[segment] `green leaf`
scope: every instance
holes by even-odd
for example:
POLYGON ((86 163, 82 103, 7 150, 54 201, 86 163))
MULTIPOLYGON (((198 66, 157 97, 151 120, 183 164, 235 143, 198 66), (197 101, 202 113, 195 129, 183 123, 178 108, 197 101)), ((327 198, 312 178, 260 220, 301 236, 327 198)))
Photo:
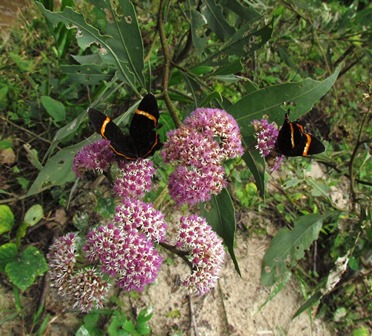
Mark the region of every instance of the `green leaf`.
MULTIPOLYGON (((70 75, 68 76, 75 82, 83 85, 87 85, 92 86, 100 84, 104 81, 108 81, 112 79, 115 73, 115 68, 111 67, 105 67, 94 64, 86 63, 82 65, 63 65, 60 67, 63 72, 70 75)), ((82 55, 79 59, 81 60, 83 59, 82 55)), ((85 57, 92 56, 93 55, 89 55, 85 57)))
POLYGON ((28 144, 24 144, 23 146, 27 154, 27 157, 31 164, 40 171, 43 167, 38 157, 38 152, 36 149, 32 149, 30 145, 28 144))
POLYGON ((191 20, 190 18, 191 33, 193 43, 197 53, 200 55, 204 51, 206 44, 207 40, 207 36, 206 36, 204 31, 204 27, 206 24, 206 20, 204 16, 199 12, 195 10, 191 9, 190 12, 191 20))
POLYGON ((61 150, 49 159, 42 170, 39 174, 34 182, 28 191, 27 196, 33 195, 53 186, 66 184, 65 183, 74 181, 76 178, 74 173, 72 169, 73 159, 76 153, 84 146, 91 142, 88 137, 88 139, 81 142, 77 144, 67 147, 61 150))
POLYGON ((4 86, 0 88, 0 108, 5 108, 7 105, 7 96, 9 89, 9 87, 8 86, 4 86))
POLYGON ((5 244, 0 246, 0 271, 4 272, 5 271, 5 267, 8 262, 16 260, 16 259, 18 255, 18 249, 15 243, 7 243, 5 244))
POLYGON ((268 25, 257 31, 251 32, 251 26, 247 24, 232 35, 229 41, 220 47, 218 51, 215 52, 200 63, 200 65, 221 66, 225 67, 231 64, 233 54, 238 58, 246 57, 251 53, 257 50, 263 46, 270 38, 272 33, 272 24, 268 25))
POLYGON ((60 22, 64 23, 68 29, 77 29, 76 38, 81 49, 85 50, 93 44, 99 45, 98 53, 103 64, 108 65, 113 65, 117 71, 118 76, 120 80, 126 83, 136 92, 136 80, 144 87, 144 77, 142 72, 144 67, 143 58, 143 44, 140 32, 138 26, 137 18, 132 3, 128 0, 120 0, 117 2, 92 0, 91 2, 107 17, 106 34, 101 34, 99 30, 86 22, 85 18, 82 14, 75 12, 72 8, 66 7, 62 12, 52 12, 44 8, 42 4, 36 1, 36 4, 50 22, 55 26, 60 22))
POLYGON ((17 259, 12 261, 8 262, 5 267, 5 271, 9 278, 12 283, 19 288, 24 291, 33 284, 37 276, 41 276, 47 271, 48 267, 47 263, 43 255, 35 246, 30 246, 25 249, 17 259))
POLYGON ((284 277, 285 277, 291 267, 295 266, 298 260, 302 259, 304 257, 304 253, 317 238, 322 227, 323 221, 340 213, 341 212, 329 212, 324 215, 316 214, 311 214, 300 217, 295 220, 293 229, 281 228, 271 242, 269 247, 264 256, 261 274, 261 284, 269 287, 284 277))
POLYGON ((260 19, 262 17, 253 7, 249 6, 247 2, 240 2, 236 0, 220 0, 219 2, 223 8, 227 8, 233 12, 241 18, 245 19, 247 21, 251 24, 256 21, 260 19), (244 3, 244 5, 241 4, 244 3))
POLYGON ((34 71, 35 64, 34 60, 27 60, 23 58, 18 54, 17 53, 9 52, 8 54, 10 58, 14 61, 18 68, 22 71, 27 72, 29 73, 34 71))
POLYGON ((137 322, 136 331, 141 335, 148 335, 151 333, 151 329, 148 323, 148 322, 151 318, 153 314, 153 312, 151 308, 145 308, 147 309, 142 309, 138 315, 137 322))
POLYGON ((277 284, 273 290, 271 290, 270 294, 266 299, 260 306, 257 312, 260 312, 263 307, 269 302, 273 300, 277 294, 279 294, 285 287, 292 277, 292 275, 289 271, 284 278, 277 284))
POLYGON ((59 122, 65 120, 66 114, 64 105, 60 102, 48 96, 41 96, 41 102, 44 107, 48 113, 53 119, 55 122, 59 122))
POLYGON ((295 103, 296 109, 291 115, 291 119, 295 120, 311 110, 316 102, 324 95, 325 95, 335 82, 339 73, 340 67, 330 76, 322 81, 317 81, 309 79, 296 83, 289 83, 272 86, 262 89, 257 90, 245 96, 228 109, 228 112, 234 116, 238 123, 243 136, 249 136, 254 134, 254 130, 251 124, 252 120, 257 119, 261 119, 265 115, 270 116, 270 122, 274 121, 279 125, 283 123, 285 111, 283 109, 283 104, 291 102, 295 103))
POLYGON ((241 275, 239 267, 234 251, 234 246, 236 226, 236 222, 234 205, 228 192, 226 189, 223 189, 221 193, 217 196, 213 196, 210 202, 205 204, 201 209, 201 215, 205 217, 207 221, 223 240, 228 249, 230 255, 234 263, 236 271, 241 275), (210 209, 207 209, 208 204, 210 204, 210 209))
POLYGON ((42 219, 44 215, 42 206, 40 204, 36 204, 27 210, 27 211, 24 218, 24 222, 30 227, 30 226, 34 226, 36 224, 42 219))
POLYGON ((210 28, 218 37, 222 42, 228 39, 235 33, 235 29, 229 24, 223 15, 221 6, 216 4, 215 0, 203 0, 204 6, 202 6, 202 13, 205 17, 210 28))
MULTIPOLYGON (((265 189, 265 169, 266 165, 265 160, 259 153, 257 150, 253 150, 247 149, 242 157, 247 166, 252 173, 253 176, 261 197, 264 197, 265 189)), ((249 137, 244 137, 243 142, 246 148, 250 148, 256 142, 255 137, 251 136, 249 137)))
POLYGON ((8 205, 0 205, 0 234, 2 234, 9 231, 13 228, 14 222, 14 216, 11 209, 8 205))
POLYGON ((293 319, 298 316, 305 311, 314 305, 319 301, 322 296, 322 293, 319 291, 317 291, 297 310, 293 316, 293 319))

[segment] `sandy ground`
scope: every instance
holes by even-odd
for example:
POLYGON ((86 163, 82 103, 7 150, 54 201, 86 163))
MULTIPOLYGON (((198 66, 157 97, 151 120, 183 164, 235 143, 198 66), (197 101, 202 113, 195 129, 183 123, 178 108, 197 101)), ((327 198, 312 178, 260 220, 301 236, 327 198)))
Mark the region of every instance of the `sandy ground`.
POLYGON ((304 313, 292 321, 292 317, 303 301, 293 281, 271 301, 260 310, 259 308, 269 296, 269 289, 260 285, 261 262, 269 241, 260 239, 239 237, 237 243, 237 255, 242 277, 235 272, 232 261, 228 259, 222 272, 218 287, 203 298, 189 298, 181 287, 176 284, 178 276, 182 276, 187 271, 182 264, 168 266, 163 264, 161 273, 156 283, 150 286, 145 294, 136 303, 132 301, 133 306, 144 304, 151 305, 154 311, 154 315, 151 320, 153 335, 176 335, 178 331, 185 335, 213 336, 224 335, 238 336, 261 335, 317 335, 321 336, 331 335, 322 322, 318 320, 312 321, 308 313, 304 313))

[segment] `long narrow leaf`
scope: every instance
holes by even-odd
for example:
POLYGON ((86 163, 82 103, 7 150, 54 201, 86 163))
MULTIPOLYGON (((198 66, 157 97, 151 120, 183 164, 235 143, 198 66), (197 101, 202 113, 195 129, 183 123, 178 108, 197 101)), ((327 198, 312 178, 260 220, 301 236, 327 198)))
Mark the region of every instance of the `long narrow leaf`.
POLYGON ((300 217, 295 221, 293 229, 284 228, 280 229, 272 241, 264 257, 261 272, 261 281, 262 285, 271 286, 284 277, 288 273, 290 268, 294 266, 298 261, 304 257, 304 253, 317 238, 322 227, 323 222, 327 219, 334 216, 339 215, 340 212, 329 212, 323 215, 317 214, 311 214, 300 217))
POLYGON ((227 248, 235 266, 235 268, 239 275, 241 275, 239 267, 234 251, 234 246, 236 226, 236 222, 234 205, 228 192, 226 189, 223 189, 221 193, 217 196, 213 196, 210 202, 210 209, 207 210, 204 206, 201 210, 202 215, 206 218, 208 222, 212 227, 222 238, 227 248))
POLYGON ((240 127, 243 136, 253 135, 254 131, 251 125, 251 121, 255 119, 260 119, 265 115, 270 115, 270 121, 274 121, 281 126, 284 116, 283 104, 291 102, 295 103, 296 107, 296 111, 290 116, 293 120, 310 111, 314 105, 321 97, 325 95, 335 82, 340 70, 339 68, 330 76, 322 81, 316 81, 312 79, 307 79, 297 83, 289 83, 272 86, 255 91, 245 96, 229 108, 228 112, 232 114, 237 121, 240 127))

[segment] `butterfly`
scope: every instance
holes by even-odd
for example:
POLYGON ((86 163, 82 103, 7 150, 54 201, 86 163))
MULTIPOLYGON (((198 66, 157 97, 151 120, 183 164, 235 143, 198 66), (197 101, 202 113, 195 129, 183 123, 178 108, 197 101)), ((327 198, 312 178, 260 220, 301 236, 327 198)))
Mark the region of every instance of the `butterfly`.
POLYGON ((279 132, 275 147, 276 151, 283 155, 291 157, 298 156, 304 156, 321 153, 325 151, 325 147, 319 139, 312 135, 308 133, 304 130, 304 126, 297 121, 293 122, 289 121, 289 113, 286 113, 284 122, 279 132))
POLYGON ((156 99, 150 92, 143 98, 135 112, 129 127, 129 134, 124 134, 121 130, 109 117, 97 110, 90 108, 88 111, 89 118, 96 132, 100 134, 105 139, 110 140, 110 146, 115 154, 127 160, 133 161, 139 158, 145 158, 154 154, 157 150, 161 148, 163 144, 159 141, 159 135, 155 132, 158 125, 159 111, 156 99))

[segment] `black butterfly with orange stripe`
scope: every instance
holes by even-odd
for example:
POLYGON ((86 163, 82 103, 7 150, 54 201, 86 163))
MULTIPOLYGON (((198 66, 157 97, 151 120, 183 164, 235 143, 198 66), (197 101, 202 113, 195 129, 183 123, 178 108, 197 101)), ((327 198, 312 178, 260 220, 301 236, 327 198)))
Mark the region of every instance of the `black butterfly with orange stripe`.
POLYGON ((150 92, 143 98, 135 112, 129 127, 129 134, 124 134, 118 126, 108 117, 99 111, 91 108, 88 111, 89 118, 96 132, 100 134, 105 139, 110 140, 110 146, 114 153, 120 157, 130 161, 148 157, 152 155, 163 146, 159 139, 159 135, 155 132, 158 125, 159 111, 156 99, 150 92))
POLYGON ((293 122, 289 121, 289 113, 286 113, 284 122, 279 132, 275 147, 276 151, 286 156, 291 157, 300 156, 304 156, 321 153, 325 151, 325 147, 319 139, 312 135, 306 132, 303 125, 297 121, 293 122))

